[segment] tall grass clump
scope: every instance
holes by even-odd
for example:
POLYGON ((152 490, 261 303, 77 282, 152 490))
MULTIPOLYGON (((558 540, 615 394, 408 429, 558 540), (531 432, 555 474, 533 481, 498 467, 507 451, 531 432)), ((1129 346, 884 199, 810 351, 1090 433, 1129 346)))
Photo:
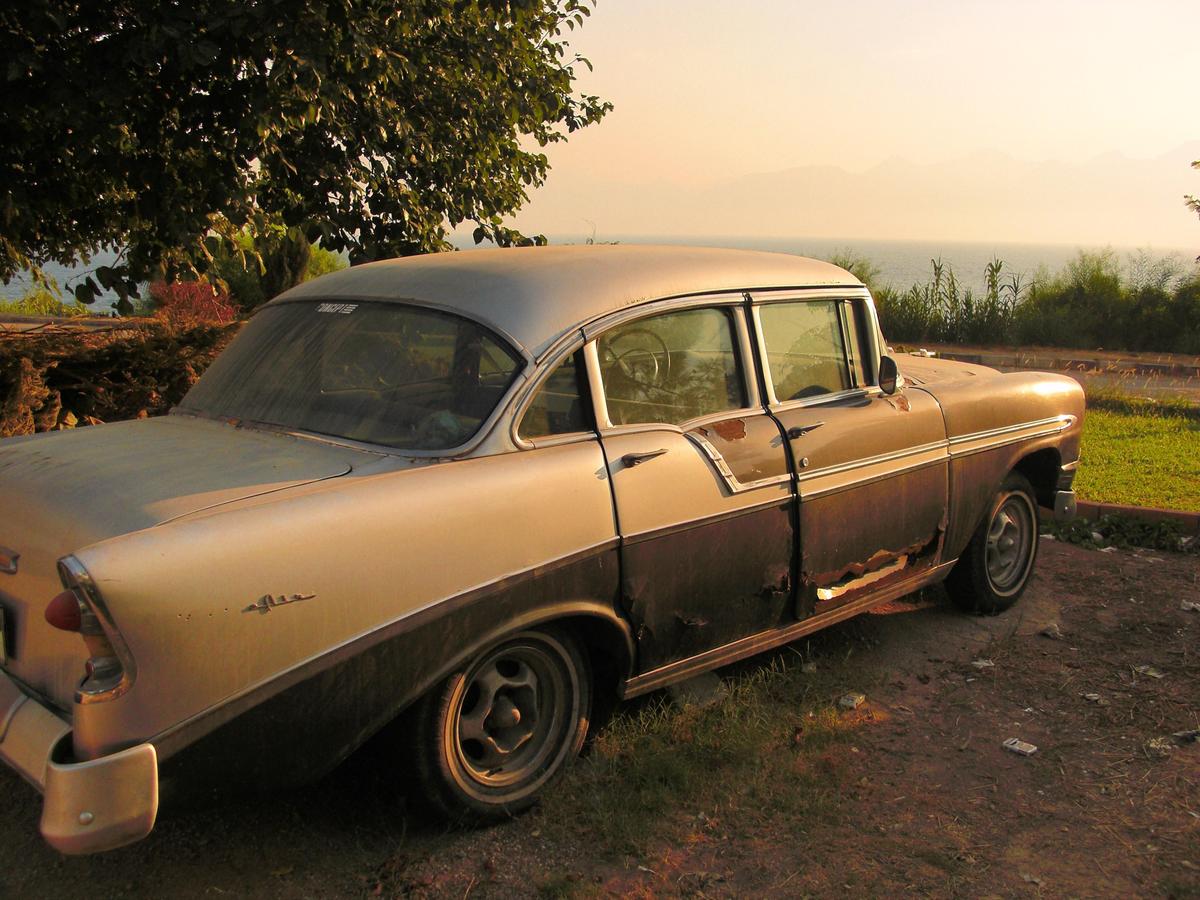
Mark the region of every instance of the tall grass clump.
POLYGON ((985 269, 985 290, 980 294, 961 284, 950 265, 936 259, 931 261, 931 279, 923 284, 915 284, 902 293, 889 288, 876 294, 882 326, 889 339, 904 341, 928 340, 956 343, 977 343, 996 341, 998 336, 1011 332, 1018 307, 1024 296, 1026 286, 1020 273, 1005 273, 1003 261, 994 258, 985 269))

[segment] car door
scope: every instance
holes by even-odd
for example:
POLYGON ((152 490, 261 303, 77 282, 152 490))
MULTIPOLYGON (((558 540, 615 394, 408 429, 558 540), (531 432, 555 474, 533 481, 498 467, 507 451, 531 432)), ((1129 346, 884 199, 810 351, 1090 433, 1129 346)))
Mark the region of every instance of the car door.
POLYGON ((870 337, 875 326, 865 299, 835 295, 759 294, 754 297, 753 320, 760 346, 769 408, 784 430, 799 494, 800 616, 834 608, 871 583, 936 561, 944 533, 948 486, 948 458, 943 417, 935 399, 920 391, 886 396, 876 387, 878 354, 870 337))
POLYGON ((730 295, 663 309, 591 329, 586 351, 621 540, 623 601, 638 636, 639 669, 643 673, 778 625, 789 609, 794 551, 792 478, 778 425, 764 410, 752 375, 753 357, 742 295, 730 295))

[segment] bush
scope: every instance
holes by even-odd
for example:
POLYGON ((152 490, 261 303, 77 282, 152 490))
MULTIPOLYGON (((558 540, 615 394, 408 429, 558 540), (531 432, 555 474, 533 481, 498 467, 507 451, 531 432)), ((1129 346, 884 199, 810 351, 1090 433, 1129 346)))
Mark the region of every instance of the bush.
POLYGON ((15 315, 71 317, 96 315, 94 311, 76 301, 69 304, 65 303, 48 288, 41 285, 34 285, 23 296, 13 301, 0 302, 0 313, 15 315))
POLYGON ((188 282, 155 282, 150 285, 150 295, 156 307, 155 316, 177 328, 190 328, 202 325, 227 324, 237 318, 238 310, 230 300, 229 292, 217 289, 205 281, 188 282))
POLYGON ((5 437, 162 414, 178 403, 237 330, 237 324, 179 329, 162 320, 147 320, 98 331, 64 330, 29 332, 0 332, 0 437, 5 437))
POLYGON ((1123 268, 1112 250, 1097 252, 1082 252, 1057 275, 1040 271, 1027 283, 1019 274, 1005 273, 1003 261, 993 260, 985 271, 985 290, 981 296, 960 285, 951 267, 934 259, 930 281, 899 292, 889 287, 874 291, 884 333, 890 340, 1049 346, 1200 354, 1200 270, 1174 257, 1153 258, 1144 253, 1133 256, 1123 268))
POLYGON ((337 254, 309 243, 299 229, 287 229, 280 225, 272 225, 257 234, 248 229, 243 230, 232 244, 213 237, 208 243, 213 257, 212 278, 227 289, 233 302, 243 310, 250 311, 297 284, 346 267, 346 262, 337 254))

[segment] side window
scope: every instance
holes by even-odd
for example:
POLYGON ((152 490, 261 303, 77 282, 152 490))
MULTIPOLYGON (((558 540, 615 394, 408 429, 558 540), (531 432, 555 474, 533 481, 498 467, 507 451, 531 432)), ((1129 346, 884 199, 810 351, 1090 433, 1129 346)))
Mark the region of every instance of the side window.
POLYGON ((801 399, 849 389, 851 385, 845 342, 842 335, 841 301, 799 301, 764 305, 759 311, 769 370, 777 399, 781 401, 801 399))
POLYGON ((537 391, 526 411, 519 429, 520 436, 531 439, 591 430, 587 406, 587 394, 583 387, 585 375, 582 360, 582 350, 573 354, 557 366, 537 391))
POLYGON ((597 346, 609 416, 613 424, 667 423, 676 424, 704 415, 745 407, 746 397, 735 347, 734 323, 728 309, 706 308, 671 312, 619 326, 599 337, 597 346))
POLYGON ((849 355, 849 364, 857 387, 867 387, 867 366, 868 344, 865 339, 866 330, 863 304, 845 300, 842 305, 846 330, 849 355))

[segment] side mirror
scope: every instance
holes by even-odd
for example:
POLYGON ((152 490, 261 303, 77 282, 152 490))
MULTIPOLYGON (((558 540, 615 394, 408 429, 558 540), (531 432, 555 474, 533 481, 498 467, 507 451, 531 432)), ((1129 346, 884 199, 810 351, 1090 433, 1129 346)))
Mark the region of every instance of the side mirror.
POLYGON ((893 357, 885 355, 880 358, 878 383, 882 392, 886 395, 893 395, 897 391, 899 375, 897 365, 893 357))

